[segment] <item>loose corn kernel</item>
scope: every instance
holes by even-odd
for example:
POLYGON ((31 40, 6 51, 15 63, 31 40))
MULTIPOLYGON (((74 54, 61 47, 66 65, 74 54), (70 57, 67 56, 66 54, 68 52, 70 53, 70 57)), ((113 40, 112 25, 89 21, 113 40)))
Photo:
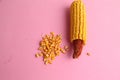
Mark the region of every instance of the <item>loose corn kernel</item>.
POLYGON ((55 52, 57 57, 58 56, 60 55, 60 51, 57 51, 55 52))
POLYGON ((43 50, 42 47, 39 47, 38 50, 41 50, 39 51, 43 50))
MULTIPOLYGON (((43 58, 44 63, 47 64, 52 64, 52 62, 55 58, 55 57, 60 55, 60 53, 64 53, 65 51, 65 50, 61 48, 61 45, 62 39, 61 35, 56 35, 52 32, 50 32, 50 35, 47 35, 43 36, 41 42, 40 40, 40 45, 38 46, 41 46, 37 49, 41 51, 41 55, 40 53, 39 56, 42 56, 43 58)), ((36 54, 37 56, 38 56, 38 54, 36 54)))
POLYGON ((64 46, 64 50, 67 51, 69 50, 69 47, 68 46, 64 46))
POLYGON ((52 61, 50 60, 47 61, 49 62, 47 63, 52 64, 52 61))
POLYGON ((65 50, 61 48, 60 51, 63 53, 65 53, 65 50))
POLYGON ((51 53, 51 60, 54 60, 55 58, 55 54, 53 53, 51 53))
POLYGON ((45 61, 46 66, 48 63, 48 61, 45 61))
POLYGON ((39 56, 43 56, 43 54, 39 54, 39 56))
POLYGON ((50 33, 53 39, 54 36, 54 32, 50 32, 50 33))
POLYGON ((48 53, 47 55, 46 53, 46 57, 49 57, 48 53))
POLYGON ((87 53, 88 56, 90 56, 90 53, 87 53))
POLYGON ((40 56, 39 53, 36 53, 35 56, 37 58, 41 57, 40 56))

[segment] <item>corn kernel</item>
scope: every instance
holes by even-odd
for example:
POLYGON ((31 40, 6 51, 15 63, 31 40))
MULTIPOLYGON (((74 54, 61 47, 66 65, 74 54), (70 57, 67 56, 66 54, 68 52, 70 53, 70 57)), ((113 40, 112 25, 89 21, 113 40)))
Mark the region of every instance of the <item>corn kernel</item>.
POLYGON ((65 50, 61 48, 60 51, 63 53, 65 53, 65 50))
POLYGON ((48 53, 47 55, 46 53, 46 57, 49 57, 48 53))
POLYGON ((48 61, 45 61, 46 66, 48 63, 48 61))
POLYGON ((48 60, 48 63, 51 64, 52 64, 51 60, 48 60))
POLYGON ((38 50, 41 50, 39 51, 43 50, 42 47, 39 47, 38 50))
POLYGON ((51 36, 54 37, 54 32, 50 32, 51 36))
POLYGON ((90 53, 87 53, 88 56, 90 56, 90 53))
POLYGON ((36 53, 35 56, 36 58, 40 57, 39 53, 36 53))
POLYGON ((64 46, 64 50, 67 51, 69 50, 69 47, 68 46, 64 46))

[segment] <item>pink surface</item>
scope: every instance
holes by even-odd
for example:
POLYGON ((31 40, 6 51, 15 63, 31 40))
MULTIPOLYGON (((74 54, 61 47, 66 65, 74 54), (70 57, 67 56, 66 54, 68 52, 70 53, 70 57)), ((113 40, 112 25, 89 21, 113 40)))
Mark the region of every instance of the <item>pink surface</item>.
POLYGON ((0 80, 120 80, 120 36, 119 38, 120 30, 120 0, 84 0, 85 6, 86 4, 87 14, 87 21, 88 35, 87 44, 84 48, 82 54, 79 59, 73 60, 71 55, 73 51, 69 51, 66 55, 61 55, 54 60, 52 65, 44 65, 42 61, 42 58, 35 58, 34 55, 37 52, 38 44, 41 38, 41 35, 44 34, 48 33, 52 31, 56 33, 61 34, 62 32, 63 39, 63 43, 66 45, 70 45, 68 38, 69 38, 69 9, 70 5, 73 0, 0 0, 0 80), (89 57, 85 54, 90 51, 91 55, 90 57, 89 57))

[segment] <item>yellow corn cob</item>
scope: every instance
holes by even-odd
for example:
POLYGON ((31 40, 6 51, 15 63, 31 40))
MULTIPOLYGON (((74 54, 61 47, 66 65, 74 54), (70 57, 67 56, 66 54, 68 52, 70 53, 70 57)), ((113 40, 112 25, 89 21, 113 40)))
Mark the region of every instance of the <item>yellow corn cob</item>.
POLYGON ((82 1, 80 0, 77 1, 74 1, 71 5, 70 11, 71 15, 71 42, 73 42, 73 40, 79 39, 83 40, 84 45, 86 42, 86 14, 85 7, 82 1))
POLYGON ((70 10, 71 24, 71 31, 70 29, 71 33, 71 42, 73 42, 74 51, 73 58, 78 58, 81 53, 83 46, 84 45, 86 44, 86 14, 85 7, 82 1, 80 0, 76 0, 78 1, 74 1, 71 5, 70 10))

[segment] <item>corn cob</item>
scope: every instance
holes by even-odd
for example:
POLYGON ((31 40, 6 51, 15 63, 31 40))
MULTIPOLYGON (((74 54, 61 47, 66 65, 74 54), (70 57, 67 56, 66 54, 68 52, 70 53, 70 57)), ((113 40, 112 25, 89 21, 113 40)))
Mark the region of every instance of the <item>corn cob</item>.
POLYGON ((74 1, 71 5, 70 10, 70 16, 71 22, 70 20, 71 24, 70 23, 71 27, 71 31, 70 29, 71 33, 71 42, 73 42, 74 51, 73 56, 73 58, 78 58, 82 51, 83 45, 87 44, 86 43, 86 14, 85 7, 82 1, 80 0, 76 0, 78 1, 74 1))

